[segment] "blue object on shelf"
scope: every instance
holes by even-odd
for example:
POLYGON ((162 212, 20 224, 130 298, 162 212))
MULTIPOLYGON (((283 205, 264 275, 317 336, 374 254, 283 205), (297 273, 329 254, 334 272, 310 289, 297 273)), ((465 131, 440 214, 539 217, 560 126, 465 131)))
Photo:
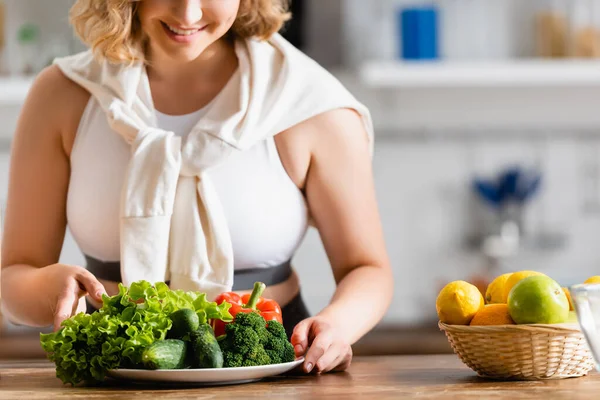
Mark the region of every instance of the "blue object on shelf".
POLYGON ((536 170, 526 170, 517 166, 508 168, 501 173, 496 180, 487 180, 479 178, 474 178, 473 185, 475 191, 486 203, 494 208, 500 208, 506 205, 507 202, 515 202, 521 206, 525 205, 530 199, 536 195, 540 188, 542 181, 542 176, 540 172, 536 170))
POLYGON ((514 198, 517 194, 519 182, 521 174, 520 168, 516 167, 511 167, 504 171, 504 173, 500 176, 499 181, 500 190, 504 199, 510 198, 514 198))
POLYGON ((403 59, 410 60, 433 60, 439 58, 438 43, 438 10, 434 7, 420 7, 416 8, 404 8, 399 11, 398 22, 400 29, 402 48, 401 54, 403 59))
POLYGON ((473 183, 474 189, 479 196, 485 200, 488 204, 494 208, 499 208, 503 201, 502 194, 497 186, 491 182, 481 179, 475 179, 473 183))
POLYGON ((540 173, 536 171, 530 171, 521 173, 520 178, 518 182, 515 196, 517 201, 521 204, 526 202, 537 193, 541 185, 542 181, 542 177, 540 173))

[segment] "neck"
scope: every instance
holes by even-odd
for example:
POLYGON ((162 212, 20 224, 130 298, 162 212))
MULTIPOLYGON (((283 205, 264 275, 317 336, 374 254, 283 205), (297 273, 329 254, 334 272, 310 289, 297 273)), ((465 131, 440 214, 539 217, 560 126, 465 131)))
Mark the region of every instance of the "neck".
POLYGON ((211 45, 197 58, 191 61, 182 63, 158 52, 153 52, 150 47, 147 57, 149 61, 148 72, 149 79, 154 81, 167 82, 174 84, 181 82, 188 83, 200 79, 213 77, 215 74, 222 73, 223 65, 232 64, 238 65, 233 46, 234 45, 225 39, 221 39, 211 45))

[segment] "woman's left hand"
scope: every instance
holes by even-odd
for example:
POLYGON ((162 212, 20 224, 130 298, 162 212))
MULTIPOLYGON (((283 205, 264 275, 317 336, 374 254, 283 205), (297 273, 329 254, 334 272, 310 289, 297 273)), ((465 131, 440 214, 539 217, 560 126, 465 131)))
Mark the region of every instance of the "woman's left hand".
POLYGON ((319 373, 325 373, 331 371, 344 371, 350 366, 353 354, 351 346, 345 341, 343 336, 339 330, 323 317, 318 316, 307 319, 299 323, 295 328, 290 342, 294 345, 296 356, 305 356, 304 366, 304 370, 307 374, 314 370, 319 373))

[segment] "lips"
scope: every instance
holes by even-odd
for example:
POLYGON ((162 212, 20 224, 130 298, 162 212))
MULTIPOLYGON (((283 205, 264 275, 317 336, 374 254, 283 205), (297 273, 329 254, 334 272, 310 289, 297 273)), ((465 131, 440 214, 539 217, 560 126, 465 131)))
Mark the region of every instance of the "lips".
POLYGON ((161 21, 161 24, 166 35, 168 37, 173 41, 177 43, 184 44, 189 44, 194 43, 198 39, 202 32, 206 29, 208 25, 198 28, 190 28, 178 26, 174 26, 161 21))
POLYGON ((173 33, 180 36, 190 36, 195 34, 204 29, 202 28, 181 28, 162 22, 163 26, 173 33))

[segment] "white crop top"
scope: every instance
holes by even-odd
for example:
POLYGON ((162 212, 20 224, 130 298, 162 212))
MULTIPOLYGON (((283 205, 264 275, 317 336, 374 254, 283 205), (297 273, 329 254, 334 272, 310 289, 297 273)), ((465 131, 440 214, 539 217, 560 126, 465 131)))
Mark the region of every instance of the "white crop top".
MULTIPOLYGON (((273 137, 257 143, 254 147, 231 157, 208 172, 212 179, 224 209, 232 241, 235 269, 240 269, 275 266, 290 260, 302 241, 308 227, 308 209, 303 195, 287 174, 282 164, 273 137)), ((96 100, 91 97, 82 117, 71 154, 71 172, 67 203, 67 216, 69 228, 76 242, 84 254, 105 262, 120 261, 119 215, 121 194, 125 170, 130 158, 130 147, 121 136, 109 127, 105 114, 96 100)), ((159 128, 172 131, 178 135, 187 134, 207 109, 203 109, 194 113, 182 116, 173 116, 157 113, 159 128)))

